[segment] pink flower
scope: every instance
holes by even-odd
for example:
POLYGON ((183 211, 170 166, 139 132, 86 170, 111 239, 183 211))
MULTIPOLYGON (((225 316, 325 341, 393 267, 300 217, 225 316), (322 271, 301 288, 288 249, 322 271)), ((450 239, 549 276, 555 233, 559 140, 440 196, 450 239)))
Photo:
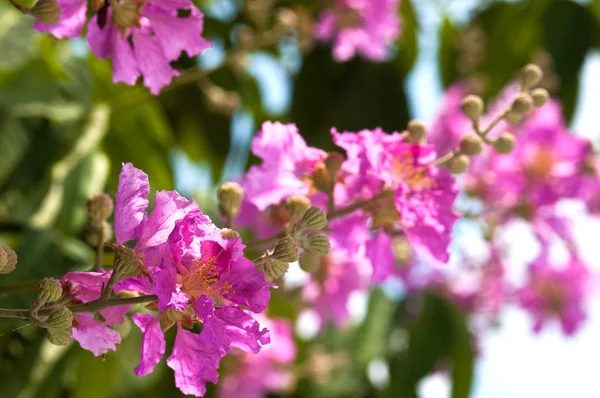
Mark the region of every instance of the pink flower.
POLYGON ((326 326, 327 322, 332 321, 337 327, 345 324, 349 321, 348 301, 352 293, 367 290, 370 271, 369 261, 363 256, 343 249, 332 249, 329 254, 319 259, 318 276, 309 280, 303 289, 303 297, 305 301, 311 304, 321 321, 321 327, 326 326))
POLYGON ((467 132, 472 131, 472 122, 465 116, 460 107, 461 101, 468 93, 467 86, 463 83, 455 83, 449 87, 444 95, 441 108, 430 130, 427 134, 427 141, 434 146, 436 153, 443 155, 456 148, 459 144, 461 139, 467 132))
POLYGON ((42 23, 36 20, 34 24, 35 29, 41 32, 48 32, 59 39, 66 38, 70 38, 71 39, 79 37, 86 22, 87 0, 57 0, 61 10, 60 19, 57 24, 50 25, 42 23))
POLYGON ((540 332, 547 320, 554 318, 559 319, 564 334, 573 335, 585 319, 584 302, 587 292, 587 285, 589 273, 583 263, 574 257, 561 269, 554 268, 549 264, 546 253, 542 255, 529 266, 529 283, 517 291, 519 304, 530 313, 534 321, 534 329, 536 333, 540 332))
POLYGON ((333 54, 335 61, 344 62, 352 58, 357 54, 374 61, 381 61, 385 59, 390 45, 399 36, 401 29, 401 22, 399 16, 399 6, 400 0, 336 0, 333 7, 325 10, 321 14, 316 26, 315 33, 316 38, 322 41, 334 40, 333 54))
MULTIPOLYGON (((106 320, 102 322, 95 320, 93 315, 88 313, 75 314, 76 323, 73 329, 73 338, 79 342, 82 348, 89 350, 96 356, 104 354, 109 350, 116 350, 116 346, 120 343, 121 339, 120 335, 109 326, 117 325, 123 323, 125 314, 131 310, 131 306, 117 306, 103 309, 99 311, 101 316, 106 320)), ((75 302, 86 303, 100 298, 103 286, 107 283, 111 275, 111 271, 101 270, 97 272, 71 272, 64 275, 61 281, 65 289, 69 291, 75 302)))
POLYGON ((350 197, 372 198, 381 194, 384 189, 389 190, 390 194, 384 195, 372 206, 366 209, 372 218, 371 224, 373 228, 382 228, 389 233, 399 229, 404 233, 417 254, 436 261, 447 262, 452 227, 458 216, 451 210, 457 194, 453 177, 446 171, 433 165, 436 155, 432 147, 415 145, 403 142, 402 135, 395 133, 388 135, 379 130, 364 130, 356 134, 349 132, 340 133, 333 129, 334 142, 346 150, 348 159, 343 168, 350 197))
POLYGON ((228 375, 220 385, 220 397, 225 398, 243 397, 248 398, 261 398, 266 396, 270 393, 280 393, 291 387, 294 380, 294 374, 291 368, 287 366, 292 364, 296 357, 296 348, 293 336, 292 326, 288 320, 282 319, 269 319, 261 317, 259 322, 270 330, 271 343, 262 349, 259 353, 254 355, 246 353, 236 356, 234 360, 233 373, 228 375))
POLYGON ((315 192, 311 179, 318 164, 323 162, 326 155, 324 151, 308 146, 294 124, 282 124, 278 122, 265 122, 261 129, 252 142, 252 153, 263 161, 260 165, 251 167, 244 176, 240 183, 244 190, 245 196, 240 215, 236 221, 241 226, 251 227, 259 237, 269 236, 280 231, 283 226, 289 221, 289 215, 282 201, 294 195, 314 196, 315 192))

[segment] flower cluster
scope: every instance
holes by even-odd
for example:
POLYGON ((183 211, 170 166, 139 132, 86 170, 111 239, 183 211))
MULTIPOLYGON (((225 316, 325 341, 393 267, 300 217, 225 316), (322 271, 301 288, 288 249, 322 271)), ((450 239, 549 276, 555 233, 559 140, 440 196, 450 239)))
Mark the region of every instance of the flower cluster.
POLYGON ((53 24, 36 21, 35 27, 38 31, 47 32, 59 38, 77 38, 87 26, 86 39, 92 52, 101 59, 112 58, 113 72, 113 81, 134 85, 139 77, 144 77, 144 85, 148 87, 153 94, 158 94, 179 72, 171 67, 170 62, 177 60, 184 50, 189 57, 199 54, 211 47, 211 43, 201 36, 203 29, 203 15, 190 0, 105 0, 93 2, 95 15, 88 22, 88 0, 57 0, 61 11, 59 20, 53 24))

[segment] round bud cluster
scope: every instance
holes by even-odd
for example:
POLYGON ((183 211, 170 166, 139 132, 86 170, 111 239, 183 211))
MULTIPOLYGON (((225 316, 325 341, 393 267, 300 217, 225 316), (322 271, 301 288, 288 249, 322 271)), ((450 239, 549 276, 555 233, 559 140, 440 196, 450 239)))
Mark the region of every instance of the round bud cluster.
POLYGON ((275 260, 287 263, 293 262, 298 260, 300 251, 300 248, 294 239, 290 236, 286 236, 278 241, 273 251, 270 255, 271 258, 275 260))
POLYGON ((46 303, 50 303, 58 301, 61 298, 63 291, 60 281, 56 279, 52 278, 42 278, 38 284, 37 291, 37 300, 46 303))
POLYGON ((543 72, 541 68, 537 65, 533 64, 528 64, 522 69, 521 76, 521 84, 524 89, 530 89, 537 85, 541 80, 543 76, 543 72))
POLYGON ((244 196, 244 192, 241 186, 235 182, 226 182, 219 186, 217 193, 217 198, 220 212, 226 217, 233 218, 239 214, 240 206, 244 196))
POLYGON ((408 123, 407 130, 409 134, 408 137, 408 141, 414 143, 419 144, 424 142, 427 131, 425 124, 417 120, 413 120, 408 123))
POLYGON ((272 281, 276 280, 284 276, 287 272, 289 268, 289 263, 267 258, 257 264, 257 268, 263 272, 267 280, 272 281))
POLYGON ((7 274, 11 272, 15 269, 17 262, 17 256, 15 252, 11 248, 4 246, 0 246, 0 274, 7 274))
POLYGON ((481 138, 477 135, 473 134, 470 134, 463 137, 460 143, 460 153, 466 155, 471 156, 478 155, 482 152, 483 148, 483 142, 481 138))
POLYGON ((508 132, 501 135, 493 141, 492 145, 496 151, 502 154, 506 154, 511 153, 515 146, 516 141, 514 136, 508 132))
POLYGON ((523 115, 529 113, 533 107, 533 103, 532 99, 529 94, 525 93, 521 93, 513 102, 511 106, 511 111, 523 115))
POLYGON ((461 102, 461 109, 466 116, 473 122, 478 122, 481 116, 483 111, 484 105, 482 98, 478 96, 474 95, 465 96, 461 102))
POLYGON ((60 346, 64 346, 68 344, 72 339, 72 329, 55 329, 51 328, 47 330, 46 337, 48 341, 54 345, 60 346))
POLYGON ((456 174, 460 174, 465 172, 468 168, 470 164, 470 160, 468 156, 464 155, 456 155, 448 161, 448 169, 451 173, 456 174))
POLYGON ((105 220, 109 218, 113 212, 114 208, 114 203, 111 197, 105 193, 101 193, 96 195, 89 198, 86 203, 88 213, 90 217, 94 220, 105 220))
POLYGON ((122 245, 116 247, 113 266, 115 275, 117 275, 119 280, 138 275, 144 272, 144 263, 143 256, 139 253, 132 249, 122 245))
POLYGON ((73 321, 73 313, 66 307, 62 306, 54 309, 52 311, 44 322, 39 325, 45 328, 59 329, 64 330, 71 329, 73 321))
POLYGON ((327 217, 324 211, 317 207, 313 206, 308 209, 305 213, 299 225, 299 230, 310 230, 314 231, 322 229, 327 225, 327 217))
POLYGON ((320 256, 324 256, 328 254, 330 250, 330 242, 329 238, 325 235, 321 234, 317 234, 310 237, 302 241, 302 247, 310 253, 314 255, 320 256))
POLYGON ((220 231, 221 235, 224 239, 232 241, 236 240, 240 238, 240 234, 236 231, 232 229, 226 228, 222 228, 220 231))
POLYGON ((99 222, 97 221, 92 221, 89 226, 88 230, 86 232, 86 238, 87 242, 93 246, 97 246, 105 242, 105 241, 109 241, 112 237, 112 229, 110 224, 107 221, 103 220, 99 222))
POLYGON ((534 106, 539 107, 543 106, 544 105, 548 102, 549 98, 549 94, 547 90, 542 88, 537 88, 533 90, 530 92, 534 106))
POLYGON ((311 206, 311 200, 305 196, 301 195, 295 195, 288 198, 285 203, 286 207, 291 219, 294 221, 300 220, 311 206))

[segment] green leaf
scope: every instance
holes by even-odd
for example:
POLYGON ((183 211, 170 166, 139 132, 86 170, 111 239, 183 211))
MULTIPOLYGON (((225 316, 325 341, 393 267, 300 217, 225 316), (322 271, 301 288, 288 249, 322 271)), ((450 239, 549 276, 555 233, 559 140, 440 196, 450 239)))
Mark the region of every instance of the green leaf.
POLYGON ((33 18, 26 18, 14 9, 5 10, 8 6, 3 4, 0 8, 0 70, 5 69, 15 69, 20 67, 26 63, 35 53, 35 34, 33 28, 33 18))

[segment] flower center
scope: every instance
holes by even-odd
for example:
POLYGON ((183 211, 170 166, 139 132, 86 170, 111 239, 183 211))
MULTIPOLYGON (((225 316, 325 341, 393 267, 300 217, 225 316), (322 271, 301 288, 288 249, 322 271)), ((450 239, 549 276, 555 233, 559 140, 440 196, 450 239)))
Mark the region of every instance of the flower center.
POLYGON ((396 223, 400 217, 400 213, 398 211, 392 198, 385 198, 378 201, 368 208, 368 210, 372 217, 372 227, 376 229, 381 228, 390 233, 394 231, 396 223))
POLYGON ((555 157, 551 149, 537 146, 539 147, 534 148, 529 159, 525 165, 525 173, 535 179, 542 179, 548 177, 552 171, 556 162, 555 157))
POLYGON ((216 266, 215 261, 222 252, 218 254, 204 259, 194 259, 191 267, 183 277, 182 284, 182 289, 191 296, 195 298, 206 295, 214 299, 228 298, 232 291, 232 286, 229 282, 220 280, 220 276, 216 266))
POLYGON ((400 157, 395 157, 392 161, 390 172, 392 176, 402 181, 414 191, 430 190, 436 188, 436 182, 428 175, 428 171, 426 167, 416 164, 414 157, 412 153, 408 153, 404 156, 400 157))

